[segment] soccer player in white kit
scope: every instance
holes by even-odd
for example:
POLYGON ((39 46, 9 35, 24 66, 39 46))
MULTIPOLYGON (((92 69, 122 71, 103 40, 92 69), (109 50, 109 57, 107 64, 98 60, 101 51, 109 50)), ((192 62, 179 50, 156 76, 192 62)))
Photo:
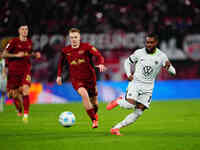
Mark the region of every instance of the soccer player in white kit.
POLYGON ((126 74, 128 78, 129 82, 125 98, 121 97, 117 98, 117 99, 110 102, 107 106, 107 110, 110 110, 114 108, 119 105, 121 107, 128 109, 135 108, 134 112, 129 114, 126 118, 117 124, 112 128, 111 129, 111 134, 117 135, 121 135, 120 132, 120 128, 127 126, 135 122, 142 114, 145 109, 149 108, 150 102, 151 104, 152 93, 154 86, 154 82, 156 78, 162 67, 166 69, 171 75, 175 75, 176 73, 175 69, 170 62, 165 54, 160 50, 156 47, 158 43, 158 39, 156 34, 151 33, 146 36, 145 43, 145 47, 137 50, 125 60, 124 66, 126 74), (132 67, 134 67, 134 74, 131 70, 133 70, 132 67))
POLYGON ((0 90, 1 94, 0 101, 0 112, 3 112, 3 104, 5 100, 6 94, 7 77, 6 70, 5 59, 1 58, 0 59, 0 90))

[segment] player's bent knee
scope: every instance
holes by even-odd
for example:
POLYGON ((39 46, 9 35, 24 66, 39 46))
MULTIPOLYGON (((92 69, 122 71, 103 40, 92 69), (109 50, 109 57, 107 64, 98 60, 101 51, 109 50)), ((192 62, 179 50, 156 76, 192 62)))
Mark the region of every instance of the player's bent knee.
POLYGON ((22 89, 23 96, 25 96, 29 95, 30 89, 28 85, 24 85, 22 89))
POLYGON ((86 89, 82 87, 78 89, 77 92, 78 92, 80 96, 84 97, 88 97, 88 93, 86 89))
POLYGON ((8 98, 12 98, 12 93, 13 92, 9 91, 7 93, 8 98))
POLYGON ((126 98, 125 100, 129 102, 131 104, 135 105, 136 103, 134 99, 132 99, 126 98))
POLYGON ((139 103, 140 104, 137 104, 136 108, 142 110, 143 112, 146 108, 146 106, 144 106, 144 105, 139 103))

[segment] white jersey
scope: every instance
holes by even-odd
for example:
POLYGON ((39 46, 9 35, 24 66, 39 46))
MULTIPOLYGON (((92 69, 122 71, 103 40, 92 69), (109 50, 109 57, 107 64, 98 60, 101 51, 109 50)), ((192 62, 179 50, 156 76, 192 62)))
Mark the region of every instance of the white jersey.
MULTIPOLYGON (((156 47, 156 51, 152 54, 148 54, 144 48, 136 50, 131 56, 130 54, 129 58, 125 61, 129 63, 129 64, 134 64, 134 75, 133 75, 135 83, 143 85, 144 83, 144 90, 152 91, 154 86, 154 82, 156 78, 162 67, 164 67, 166 62, 168 59, 166 55, 161 51, 157 48, 156 47)), ((127 67, 131 67, 129 66, 131 65, 127 66, 125 62, 125 69, 127 76, 131 75, 131 69, 127 67)))

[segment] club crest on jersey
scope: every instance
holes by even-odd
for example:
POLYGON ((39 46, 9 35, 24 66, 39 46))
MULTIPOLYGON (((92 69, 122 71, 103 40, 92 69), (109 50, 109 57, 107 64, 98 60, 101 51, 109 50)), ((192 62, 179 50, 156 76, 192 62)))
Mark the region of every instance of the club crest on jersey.
POLYGON ((22 45, 18 45, 18 48, 22 48, 22 45))
POLYGON ((96 51, 98 50, 94 47, 92 47, 93 52, 94 51, 96 51))
POLYGON ((70 64, 72 65, 76 65, 77 63, 74 59, 70 64))
POLYGON ((154 65, 158 65, 158 61, 153 62, 156 64, 154 65))

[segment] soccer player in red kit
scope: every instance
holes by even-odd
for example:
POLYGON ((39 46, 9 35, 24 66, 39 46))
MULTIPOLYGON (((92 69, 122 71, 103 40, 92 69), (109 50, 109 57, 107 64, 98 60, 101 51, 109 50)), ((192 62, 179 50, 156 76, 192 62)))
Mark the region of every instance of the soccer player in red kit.
POLYGON ((35 56, 37 58, 41 57, 39 52, 32 53, 32 43, 31 39, 28 38, 28 26, 25 24, 22 25, 20 25, 18 29, 19 37, 14 38, 10 40, 3 52, 2 57, 7 59, 8 74, 7 77, 7 95, 14 100, 14 103, 18 112, 18 116, 22 116, 22 104, 23 102, 24 112, 23 122, 28 122, 29 106, 30 105, 29 98, 29 90, 31 82, 31 59, 30 61, 31 56, 35 56))
POLYGON ((73 28, 69 30, 69 37, 71 45, 67 45, 69 46, 62 48, 62 52, 58 65, 57 84, 60 85, 62 84, 62 78, 61 76, 63 69, 62 70, 65 60, 69 65, 70 78, 74 88, 82 98, 83 104, 86 110, 89 117, 91 118, 92 122, 92 128, 97 128, 98 126, 98 113, 97 115, 98 107, 97 93, 96 82, 96 75, 95 70, 92 64, 92 56, 96 56, 97 58, 97 63, 96 67, 99 68, 100 72, 103 72, 105 69, 104 62, 104 58, 96 48, 87 43, 84 43, 80 42, 80 30, 75 28, 73 28))

